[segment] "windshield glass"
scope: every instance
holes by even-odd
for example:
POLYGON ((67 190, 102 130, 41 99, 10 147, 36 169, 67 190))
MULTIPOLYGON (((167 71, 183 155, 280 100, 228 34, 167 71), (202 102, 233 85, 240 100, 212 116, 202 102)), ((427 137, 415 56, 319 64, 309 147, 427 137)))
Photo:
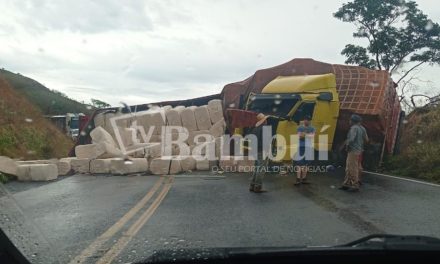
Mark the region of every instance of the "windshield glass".
POLYGON ((70 124, 70 128, 73 129, 78 129, 79 127, 79 120, 77 119, 71 119, 70 124))
POLYGON ((247 109, 252 111, 259 112, 269 115, 274 115, 284 117, 288 115, 288 114, 299 100, 297 95, 293 94, 284 95, 278 94, 273 95, 271 94, 260 94, 256 95, 252 95, 250 99, 250 104, 247 109))
MULTIPOLYGON (((190 249, 202 249, 190 254, 190 258, 205 260, 211 248, 253 248, 251 252, 282 247, 296 247, 304 251, 314 247, 333 247, 373 234, 415 235, 440 237, 440 5, 434 0, 317 0, 300 1, 224 0, 57 1, 42 0, 0 0, 0 228, 30 263, 135 263, 165 250, 172 260, 179 260, 178 253, 190 249)), ((4 256, 0 240, 0 262, 4 256)))

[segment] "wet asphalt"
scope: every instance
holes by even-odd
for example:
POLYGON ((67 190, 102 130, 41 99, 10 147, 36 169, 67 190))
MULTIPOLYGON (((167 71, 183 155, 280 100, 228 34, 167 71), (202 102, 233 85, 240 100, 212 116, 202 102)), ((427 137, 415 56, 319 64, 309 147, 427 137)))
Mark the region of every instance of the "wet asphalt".
POLYGON ((197 172, 168 177, 146 175, 122 176, 103 176, 75 175, 47 183, 30 183, 12 182, 0 187, 0 226, 12 240, 33 263, 66 263, 78 260, 88 263, 102 262, 125 263, 140 260, 162 249, 179 250, 183 248, 229 247, 317 246, 342 244, 370 234, 382 233, 412 235, 426 235, 440 237, 440 205, 440 187, 373 175, 365 175, 360 193, 349 193, 337 189, 342 180, 343 172, 337 171, 333 173, 309 174, 311 184, 295 187, 293 175, 268 174, 263 182, 267 193, 257 194, 248 192, 249 175, 244 173, 215 174, 210 172, 197 172), (126 219, 108 238, 100 236, 122 219, 126 219), (143 205, 138 204, 157 186, 156 190, 143 205), (138 210, 130 219, 125 215, 138 205, 138 210), (91 247, 97 240, 100 246, 91 247))

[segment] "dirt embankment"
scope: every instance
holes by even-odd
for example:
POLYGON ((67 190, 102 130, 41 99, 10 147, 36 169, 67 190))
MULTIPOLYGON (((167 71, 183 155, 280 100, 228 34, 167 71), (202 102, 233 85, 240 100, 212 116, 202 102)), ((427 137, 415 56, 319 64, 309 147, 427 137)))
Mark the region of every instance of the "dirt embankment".
POLYGON ((4 79, 0 77, 0 155, 8 156, 12 158, 27 159, 38 159, 57 158, 66 156, 73 144, 72 140, 57 129, 50 121, 46 120, 40 110, 30 102, 21 93, 17 91, 4 79))

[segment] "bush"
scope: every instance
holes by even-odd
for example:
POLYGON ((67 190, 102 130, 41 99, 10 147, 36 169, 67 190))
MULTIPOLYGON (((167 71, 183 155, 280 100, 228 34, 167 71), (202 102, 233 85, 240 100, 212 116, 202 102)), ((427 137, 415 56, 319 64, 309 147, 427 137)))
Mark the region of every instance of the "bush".
POLYGON ((431 181, 440 182, 440 108, 434 107, 427 111, 421 112, 412 112, 408 117, 403 131, 401 140, 402 144, 401 154, 397 156, 388 158, 384 164, 385 170, 393 174, 418 178, 431 181))
POLYGON ((17 143, 17 139, 15 136, 13 128, 9 125, 7 125, 3 127, 0 127, 0 154, 3 153, 4 153, 9 149, 14 147, 17 143))

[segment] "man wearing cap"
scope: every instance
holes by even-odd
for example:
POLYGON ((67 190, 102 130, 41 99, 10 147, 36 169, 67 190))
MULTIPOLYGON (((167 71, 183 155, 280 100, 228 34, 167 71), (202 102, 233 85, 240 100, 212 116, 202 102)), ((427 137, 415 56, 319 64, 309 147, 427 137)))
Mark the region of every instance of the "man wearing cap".
POLYGON ((256 193, 260 193, 267 192, 262 188, 263 182, 263 177, 265 173, 265 168, 268 164, 268 158, 263 159, 263 150, 271 146, 263 146, 263 127, 267 125, 267 119, 270 117, 260 113, 257 116, 257 121, 254 128, 249 132, 257 137, 258 150, 252 153, 256 155, 254 170, 252 172, 252 177, 249 190, 256 193))
POLYGON ((310 123, 311 116, 304 116, 302 123, 297 129, 299 140, 299 147, 297 152, 297 156, 295 159, 297 167, 296 166, 297 177, 296 181, 295 186, 299 186, 301 184, 307 184, 309 183, 306 179, 308 168, 308 164, 309 166, 313 153, 314 155, 314 150, 312 144, 315 132, 315 129, 310 123))
POLYGON ((365 129, 361 124, 362 119, 359 115, 353 114, 350 120, 350 124, 351 126, 347 136, 346 145, 347 152, 346 169, 346 173, 345 178, 343 184, 340 189, 354 192, 359 191, 359 171, 360 157, 364 149, 364 145, 368 140, 368 136, 365 129))

